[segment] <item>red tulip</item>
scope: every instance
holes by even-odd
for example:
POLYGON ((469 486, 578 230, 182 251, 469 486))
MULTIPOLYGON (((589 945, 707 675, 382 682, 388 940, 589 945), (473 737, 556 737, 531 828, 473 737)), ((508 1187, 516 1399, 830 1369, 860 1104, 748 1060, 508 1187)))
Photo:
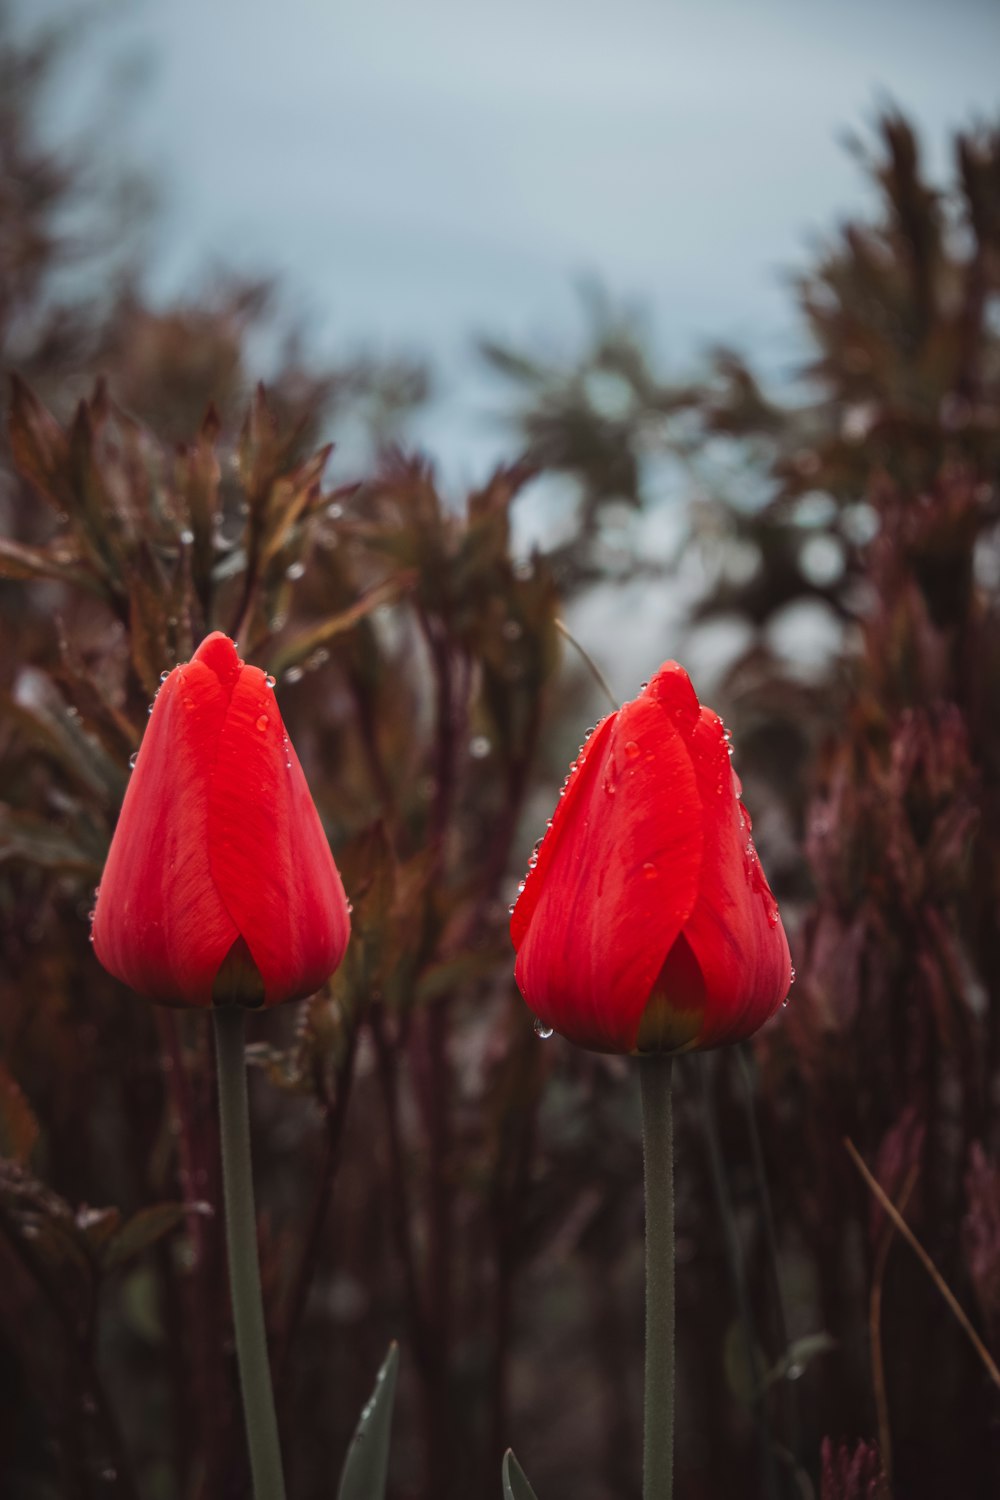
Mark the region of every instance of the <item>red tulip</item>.
POLYGON ((271 1005, 308 995, 318 989, 343 958, 350 931, 349 906, 324 832, 265 672, 240 660, 233 642, 219 632, 205 638, 192 660, 170 671, 157 696, 119 818, 99 890, 91 932, 97 957, 112 974, 152 1000, 171 1005, 204 1007, 224 1002, 271 1005))
POLYGON ((549 828, 532 861, 511 921, 518 986, 540 1023, 581 1045, 608 1052, 682 1051, 736 1041, 751 1035, 780 1005, 792 983, 788 945, 775 903, 752 842, 749 817, 739 800, 740 787, 730 765, 728 736, 718 715, 700 705, 684 669, 668 661, 638 697, 600 722, 574 763, 549 828))

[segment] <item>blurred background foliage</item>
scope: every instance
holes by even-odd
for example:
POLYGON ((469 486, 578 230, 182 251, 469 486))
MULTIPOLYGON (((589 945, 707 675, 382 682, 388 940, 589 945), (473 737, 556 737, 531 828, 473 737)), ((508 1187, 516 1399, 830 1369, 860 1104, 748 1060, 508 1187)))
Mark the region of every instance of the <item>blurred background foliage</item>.
POLYGON ((683 384, 659 374, 639 320, 588 291, 589 343, 572 365, 495 341, 482 354, 505 383, 513 460, 473 494, 443 494, 430 461, 397 446, 405 416, 428 397, 429 372, 411 360, 315 368, 292 326, 267 390, 253 386, 254 338, 282 311, 273 286, 235 280, 167 310, 145 303, 129 235, 142 221, 143 187, 42 149, 34 124, 38 94, 72 30, 15 42, 0 7, 0 359, 10 410, 0 452, 0 932, 0 1471, 4 1496, 230 1500, 246 1495, 221 1236, 212 1060, 204 1018, 154 1011, 108 978, 89 952, 87 912, 158 677, 217 627, 269 670, 354 904, 354 938, 344 967, 319 996, 254 1022, 252 1081, 262 1256, 290 1492, 302 1500, 331 1496, 351 1428, 391 1336, 403 1346, 391 1487, 398 1500, 498 1493, 502 1448, 513 1442, 540 1496, 638 1497, 642 1287, 641 1176, 635 1079, 629 1063, 538 1040, 513 985, 507 909, 576 744, 605 705, 560 626, 611 594, 610 620, 641 592, 675 601, 677 636, 652 639, 636 674, 724 639, 717 691, 799 970, 790 1003, 748 1049, 682 1061, 678 1071, 679 1495, 987 1498, 1000 1487, 1000 1393, 943 1300, 851 1164, 845 1136, 873 1169, 995 1356, 1000 1352, 1000 490, 1000 133, 984 128, 956 139, 948 182, 929 183, 908 121, 887 112, 862 160, 878 191, 872 215, 831 237, 795 289, 812 355, 779 399, 738 352, 721 349, 683 384), (349 485, 327 481, 327 444, 362 431, 368 456, 349 485), (559 509, 564 521, 532 551, 517 545, 513 517, 559 509), (103 268, 102 296, 74 297, 66 270, 84 256, 103 268), (672 548, 654 554, 643 520, 670 505, 672 548))

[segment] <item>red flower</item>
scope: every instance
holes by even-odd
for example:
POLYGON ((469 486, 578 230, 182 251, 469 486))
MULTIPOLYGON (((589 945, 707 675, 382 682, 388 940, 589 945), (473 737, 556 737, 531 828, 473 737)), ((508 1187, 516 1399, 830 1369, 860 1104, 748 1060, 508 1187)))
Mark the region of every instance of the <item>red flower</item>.
POLYGON ((215 632, 204 640, 192 660, 170 672, 158 694, 119 818, 99 890, 92 931, 96 955, 111 973, 152 1000, 179 1006, 210 1006, 213 1001, 271 1005, 313 993, 339 964, 350 936, 349 906, 321 824, 265 672, 242 662, 231 639, 215 632))
POLYGON ((574 763, 549 828, 532 862, 511 922, 518 986, 540 1022, 581 1045, 608 1052, 679 1051, 737 1041, 750 1035, 779 1007, 791 984, 789 949, 775 903, 752 842, 749 817, 738 799, 740 788, 730 763, 727 732, 717 714, 700 705, 684 670, 669 661, 637 698, 601 722, 574 763))

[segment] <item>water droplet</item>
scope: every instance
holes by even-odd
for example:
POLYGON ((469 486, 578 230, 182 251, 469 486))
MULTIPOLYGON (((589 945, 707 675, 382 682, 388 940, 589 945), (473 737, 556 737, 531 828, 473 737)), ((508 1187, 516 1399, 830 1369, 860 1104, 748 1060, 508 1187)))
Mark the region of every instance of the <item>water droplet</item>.
POLYGON ((491 743, 487 737, 482 735, 476 735, 469 741, 469 752, 473 759, 484 759, 489 755, 491 748, 491 743))
POLYGON ((508 914, 513 915, 516 906, 516 902, 508 904, 508 914))
POLYGON ((134 770, 137 760, 138 756, 138 752, 134 752, 129 759, 129 768, 134 770))
POLYGON ((518 885, 518 895, 522 894, 526 884, 526 880, 521 880, 518 885))
POLYGON ((771 926, 777 926, 779 919, 779 910, 776 904, 768 913, 771 926))
POLYGON ((792 966, 790 972, 790 984, 794 984, 796 979, 796 971, 794 966, 792 966))
POLYGON ((265 680, 267 687, 271 689, 275 688, 276 680, 272 674, 266 674, 265 680))
POLYGON ((285 577, 292 581, 296 581, 302 577, 306 571, 305 564, 301 561, 295 561, 288 566, 285 571, 285 577))
POLYGON ((649 880, 659 878, 659 873, 655 865, 651 862, 645 862, 642 867, 642 873, 644 877, 649 880))
POLYGON ((549 1039, 554 1033, 554 1028, 548 1025, 539 1018, 535 1018, 533 1025, 534 1032, 540 1039, 545 1040, 549 1039))
POLYGON ((152 702, 147 709, 147 714, 152 716, 154 705, 152 702))
POLYGON ((163 670, 160 674, 159 679, 161 683, 166 681, 170 674, 169 670, 163 670))
POLYGON ((184 707, 188 710, 193 709, 194 705, 193 699, 189 697, 185 697, 184 701, 184 707))
POLYGON ((269 719, 266 714, 261 714, 256 721, 256 726, 257 730, 263 733, 268 728, 269 719))
POLYGON ((624 747, 625 755, 630 759, 636 759, 640 753, 638 744, 633 740, 627 740, 624 747))

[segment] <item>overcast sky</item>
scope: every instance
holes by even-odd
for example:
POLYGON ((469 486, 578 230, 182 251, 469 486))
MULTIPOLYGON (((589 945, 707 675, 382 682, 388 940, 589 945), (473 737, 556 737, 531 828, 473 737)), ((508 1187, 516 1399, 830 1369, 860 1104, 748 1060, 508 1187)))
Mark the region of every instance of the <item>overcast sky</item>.
MULTIPOLYGON (((573 279, 588 273, 648 309, 657 345, 676 364, 717 338, 741 343, 773 366, 793 357, 792 322, 781 273, 801 263, 815 237, 866 200, 861 176, 840 142, 845 130, 862 128, 889 97, 918 120, 936 165, 952 128, 1000 112, 1000 4, 986 0, 846 0, 818 5, 807 0, 704 0, 686 5, 653 0, 504 0, 503 5, 442 0, 123 0, 113 18, 75 58, 53 113, 53 129, 68 129, 108 107, 108 80, 118 60, 143 60, 142 84, 107 128, 123 155, 149 169, 164 197, 151 274, 164 296, 194 284, 210 263, 278 273, 324 352, 364 347, 425 351, 439 363, 445 386, 431 436, 458 473, 477 474, 504 441, 485 416, 490 400, 468 352, 474 332, 543 339, 570 348, 580 323, 573 279)), ((72 0, 34 0, 29 11, 73 9, 72 0)))

